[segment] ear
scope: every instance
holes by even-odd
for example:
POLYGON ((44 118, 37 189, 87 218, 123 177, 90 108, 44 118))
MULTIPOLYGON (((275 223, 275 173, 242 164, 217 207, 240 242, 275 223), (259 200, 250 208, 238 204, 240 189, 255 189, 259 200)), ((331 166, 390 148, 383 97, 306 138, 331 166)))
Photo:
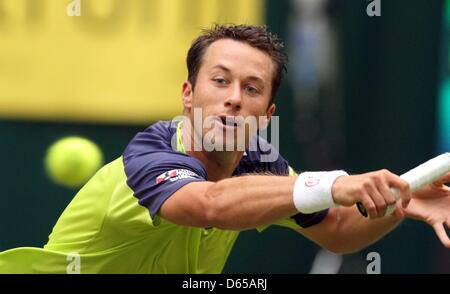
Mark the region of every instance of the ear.
POLYGON ((269 122, 274 113, 276 109, 276 106, 273 102, 266 111, 266 115, 269 122))
POLYGON ((260 119, 260 129, 264 129, 268 127, 270 121, 276 109, 276 106, 273 102, 267 109, 264 117, 260 119))
POLYGON ((190 111, 192 107, 192 98, 193 92, 191 83, 189 81, 185 81, 182 86, 182 101, 185 112, 186 111, 190 112, 190 111))

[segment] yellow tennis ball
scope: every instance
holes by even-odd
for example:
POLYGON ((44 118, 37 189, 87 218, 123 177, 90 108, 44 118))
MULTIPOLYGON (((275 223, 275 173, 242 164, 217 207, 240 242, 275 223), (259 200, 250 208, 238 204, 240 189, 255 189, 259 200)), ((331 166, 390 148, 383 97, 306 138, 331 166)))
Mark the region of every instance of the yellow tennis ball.
POLYGON ((86 183, 101 166, 103 162, 103 156, 99 147, 93 142, 85 138, 79 137, 65 137, 55 142, 48 148, 45 160, 45 168, 50 178, 55 182, 61 185, 72 188, 79 187, 86 183))

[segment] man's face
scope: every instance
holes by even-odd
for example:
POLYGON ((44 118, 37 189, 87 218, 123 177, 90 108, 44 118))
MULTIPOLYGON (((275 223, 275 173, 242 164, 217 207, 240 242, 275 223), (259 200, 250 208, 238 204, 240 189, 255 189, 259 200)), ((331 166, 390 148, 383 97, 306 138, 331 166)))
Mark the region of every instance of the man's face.
POLYGON ((248 124, 244 129, 243 119, 247 122, 254 118, 258 121, 259 117, 270 119, 275 109, 275 105, 268 106, 271 100, 272 80, 274 69, 274 65, 269 55, 245 43, 229 39, 224 39, 213 42, 206 50, 198 73, 194 91, 187 81, 183 86, 183 101, 185 109, 185 113, 190 119, 193 125, 198 124, 198 117, 194 117, 195 109, 197 113, 201 111, 203 127, 195 130, 196 134, 202 138, 214 133, 213 142, 223 144, 230 138, 230 133, 235 141, 244 140, 246 146, 256 130, 249 129, 248 124), (245 134, 239 130, 246 130, 245 134))

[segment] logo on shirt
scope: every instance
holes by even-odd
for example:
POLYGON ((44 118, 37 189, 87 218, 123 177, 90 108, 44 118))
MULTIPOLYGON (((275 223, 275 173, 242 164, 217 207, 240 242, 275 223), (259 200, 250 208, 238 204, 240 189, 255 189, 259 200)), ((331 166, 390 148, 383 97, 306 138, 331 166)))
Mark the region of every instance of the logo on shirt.
POLYGON ((193 172, 189 170, 183 169, 174 169, 176 170, 171 170, 166 172, 162 174, 156 178, 156 184, 169 180, 172 182, 179 180, 179 179, 192 178, 198 177, 198 175, 193 172))

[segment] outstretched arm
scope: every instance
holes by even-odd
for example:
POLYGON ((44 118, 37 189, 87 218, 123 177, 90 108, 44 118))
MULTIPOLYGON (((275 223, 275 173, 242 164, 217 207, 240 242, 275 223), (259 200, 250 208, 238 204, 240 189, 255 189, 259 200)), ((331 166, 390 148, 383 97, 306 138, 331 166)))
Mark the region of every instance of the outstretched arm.
POLYGON ((179 190, 166 200, 160 209, 160 215, 174 223, 181 225, 201 227, 213 227, 225 229, 240 230, 249 229, 270 224, 287 217, 294 215, 298 212, 294 206, 292 194, 296 178, 283 176, 260 176, 256 175, 238 177, 222 180, 218 182, 202 182, 190 183, 179 190))
MULTIPOLYGON (((188 184, 173 194, 160 208, 160 215, 174 223, 182 225, 202 227, 215 227, 225 229, 242 230, 271 224, 298 213, 293 198, 293 192, 297 177, 269 176, 243 176, 215 182, 200 182, 188 184)), ((351 251, 359 249, 377 240, 394 227, 399 221, 393 218, 385 218, 374 221, 367 220, 360 216, 354 204, 358 202, 363 202, 372 218, 381 218, 389 204, 395 203, 395 199, 388 187, 395 187, 400 190, 404 198, 410 197, 410 192, 407 183, 397 176, 387 171, 379 171, 361 175, 341 177, 336 180, 333 186, 333 196, 336 203, 348 207, 330 209, 330 214, 323 222, 308 229, 302 229, 300 232, 320 245, 333 251, 351 251), (336 240, 344 237, 349 239, 354 238, 354 242, 348 243, 348 248, 337 246, 335 250, 336 240)))

